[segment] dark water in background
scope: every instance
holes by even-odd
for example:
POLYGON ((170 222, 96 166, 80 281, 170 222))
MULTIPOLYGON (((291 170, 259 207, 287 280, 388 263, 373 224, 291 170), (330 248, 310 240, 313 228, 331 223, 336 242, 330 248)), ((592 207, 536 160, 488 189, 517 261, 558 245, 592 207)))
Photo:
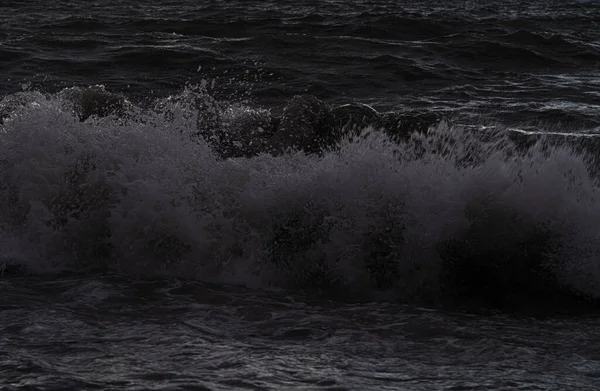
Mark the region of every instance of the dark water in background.
POLYGON ((177 92, 185 83, 216 82, 214 93, 223 98, 248 93, 255 102, 276 107, 295 94, 310 93, 332 103, 364 102, 384 111, 406 106, 431 109, 447 113, 456 110, 472 112, 516 124, 539 121, 577 123, 588 128, 598 128, 598 66, 600 59, 598 14, 600 5, 593 1, 509 1, 487 2, 393 1, 209 2, 187 1, 17 2, 3 1, 0 19, 0 49, 1 89, 6 92, 15 92, 23 82, 36 89, 49 90, 76 85, 104 84, 111 90, 125 92, 140 99, 177 92))
POLYGON ((598 315, 600 295, 600 198, 597 132, 600 128, 600 3, 591 1, 554 2, 326 1, 233 2, 171 1, 25 2, 4 0, 0 4, 0 261, 0 389, 298 389, 415 390, 448 389, 597 390, 600 386, 598 315))

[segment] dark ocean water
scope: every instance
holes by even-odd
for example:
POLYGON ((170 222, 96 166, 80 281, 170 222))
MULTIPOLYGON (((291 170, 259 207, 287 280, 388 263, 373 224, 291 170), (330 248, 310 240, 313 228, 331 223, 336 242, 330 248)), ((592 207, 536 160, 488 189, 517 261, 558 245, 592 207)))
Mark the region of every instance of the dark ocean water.
POLYGON ((0 9, 0 390, 193 390, 600 390, 600 161, 600 3, 593 1, 354 1, 95 1, 27 2, 3 0, 0 9))

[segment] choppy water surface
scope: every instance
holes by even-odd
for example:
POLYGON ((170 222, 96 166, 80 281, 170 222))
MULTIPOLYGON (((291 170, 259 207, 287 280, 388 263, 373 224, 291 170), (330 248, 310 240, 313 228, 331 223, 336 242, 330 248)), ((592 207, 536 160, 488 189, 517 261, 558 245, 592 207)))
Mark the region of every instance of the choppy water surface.
POLYGON ((275 106, 295 94, 308 92, 330 102, 345 103, 356 100, 388 110, 407 105, 447 112, 461 111, 522 125, 526 122, 565 122, 590 128, 597 127, 600 50, 598 21, 599 5, 594 1, 475 2, 403 1, 269 1, 249 2, 145 1, 62 2, 3 2, 0 18, 0 46, 1 86, 12 93, 23 84, 49 90, 76 85, 103 84, 145 100, 150 95, 177 92, 186 83, 198 84, 202 79, 216 81, 215 93, 223 97, 250 92, 254 101, 275 106))
POLYGON ((600 8, 596 2, 478 2, 221 2, 149 1, 1 2, 0 15, 0 389, 191 389, 468 390, 472 389, 595 390, 600 387, 598 316, 600 308, 600 199, 597 131, 600 125, 600 8))
POLYGON ((2 335, 3 350, 2 369, 6 385, 35 385, 44 389, 344 389, 525 389, 529 390, 564 389, 594 389, 600 375, 597 323, 594 319, 532 319, 501 316, 482 317, 388 304, 365 304, 343 305, 331 302, 317 302, 280 293, 209 287, 194 283, 151 281, 142 282, 103 277, 91 279, 32 279, 3 282, 3 297, 16 302, 3 308, 2 335))

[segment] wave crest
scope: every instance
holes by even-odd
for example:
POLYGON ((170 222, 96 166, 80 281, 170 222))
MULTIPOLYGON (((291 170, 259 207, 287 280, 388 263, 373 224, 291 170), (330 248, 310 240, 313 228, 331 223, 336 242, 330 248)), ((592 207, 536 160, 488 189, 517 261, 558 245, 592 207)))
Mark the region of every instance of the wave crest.
MULTIPOLYGON (((402 127, 409 121, 381 122, 387 117, 359 104, 336 109, 312 98, 297 98, 278 120, 267 110, 230 105, 191 92, 159 101, 148 110, 133 108, 81 116, 63 93, 47 96, 33 92, 6 98, 1 106, 6 113, 0 131, 0 251, 7 264, 20 265, 32 272, 52 270, 116 270, 137 275, 171 275, 211 282, 316 290, 333 297, 382 298, 421 303, 481 303, 494 307, 517 307, 524 297, 583 297, 593 301, 600 298, 599 241, 596 225, 600 212, 597 183, 584 152, 542 137, 526 144, 499 127, 472 127, 442 122, 434 126, 402 127), (280 130, 303 136, 272 154, 267 148, 280 130), (324 143, 303 144, 308 134, 323 136, 324 143), (248 153, 253 141, 261 146, 248 153)), ((402 118, 406 113, 389 113, 388 117, 402 118)))

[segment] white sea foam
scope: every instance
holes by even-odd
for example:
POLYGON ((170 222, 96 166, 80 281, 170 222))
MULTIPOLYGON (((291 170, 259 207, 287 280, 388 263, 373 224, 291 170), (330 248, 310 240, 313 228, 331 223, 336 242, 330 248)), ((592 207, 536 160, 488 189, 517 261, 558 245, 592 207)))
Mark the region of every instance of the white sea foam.
POLYGON ((557 278, 555 284, 594 298, 600 297, 600 235, 596 227, 600 212, 597 184, 588 171, 584 157, 570 148, 539 143, 522 154, 500 134, 506 130, 488 127, 486 137, 456 125, 441 124, 426 135, 415 135, 404 143, 395 144, 376 129, 365 129, 363 137, 342 141, 338 149, 316 157, 293 151, 279 156, 261 155, 251 158, 220 159, 198 134, 198 116, 184 98, 167 100, 156 106, 162 109, 128 116, 91 117, 82 122, 63 99, 33 92, 21 94, 22 104, 11 106, 0 129, 0 191, 1 259, 22 264, 34 272, 65 270, 118 270, 137 275, 172 275, 221 283, 233 283, 258 287, 285 286, 331 289, 367 297, 383 290, 403 300, 438 296, 465 271, 448 278, 448 268, 461 268, 457 251, 469 259, 463 266, 469 268, 474 258, 483 265, 483 279, 495 269, 497 274, 529 273, 521 257, 538 257, 539 270, 557 278), (20 256, 15 256, 15 249, 24 249, 20 256))

